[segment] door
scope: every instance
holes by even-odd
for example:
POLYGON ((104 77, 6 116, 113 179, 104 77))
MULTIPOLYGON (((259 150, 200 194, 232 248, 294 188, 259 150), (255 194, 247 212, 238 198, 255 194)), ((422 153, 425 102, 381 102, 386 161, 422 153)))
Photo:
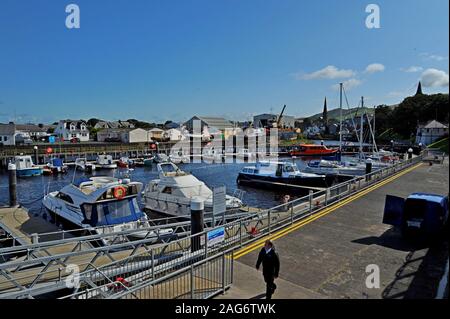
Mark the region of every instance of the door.
POLYGON ((383 223, 395 226, 401 226, 403 219, 403 214, 405 202, 405 199, 400 197, 390 195, 386 195, 384 212, 383 219, 383 223))

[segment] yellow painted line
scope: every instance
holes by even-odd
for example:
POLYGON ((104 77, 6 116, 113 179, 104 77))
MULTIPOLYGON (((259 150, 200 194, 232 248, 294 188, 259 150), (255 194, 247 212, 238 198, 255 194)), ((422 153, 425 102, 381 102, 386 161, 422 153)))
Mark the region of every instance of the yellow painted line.
POLYGON ((379 183, 368 188, 344 200, 329 207, 324 209, 324 210, 309 217, 293 224, 273 234, 263 237, 263 238, 236 252, 234 259, 237 259, 247 254, 256 249, 261 247, 267 239, 274 240, 278 239, 308 224, 320 218, 357 199, 369 193, 378 188, 383 186, 404 175, 421 166, 422 162, 416 165, 394 175, 384 180, 379 183))

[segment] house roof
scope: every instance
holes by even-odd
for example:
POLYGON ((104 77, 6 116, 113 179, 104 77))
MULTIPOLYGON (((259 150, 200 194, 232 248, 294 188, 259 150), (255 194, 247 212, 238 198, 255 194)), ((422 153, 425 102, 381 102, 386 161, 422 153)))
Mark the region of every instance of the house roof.
POLYGON ((435 120, 433 120, 429 122, 424 126, 424 128, 429 129, 437 128, 448 129, 448 126, 441 123, 435 120))
POLYGON ((204 122, 208 127, 215 128, 219 130, 224 130, 227 128, 233 128, 233 124, 229 121, 223 118, 219 117, 214 117, 198 116, 194 116, 193 119, 198 119, 204 122))
POLYGON ((0 124, 0 134, 3 135, 14 135, 15 133, 15 124, 11 123, 7 124, 0 124))
POLYGON ((33 124, 16 124, 16 130, 20 131, 31 132, 46 132, 46 129, 33 124))
POLYGON ((157 128, 153 128, 148 131, 150 132, 164 132, 164 130, 157 128))

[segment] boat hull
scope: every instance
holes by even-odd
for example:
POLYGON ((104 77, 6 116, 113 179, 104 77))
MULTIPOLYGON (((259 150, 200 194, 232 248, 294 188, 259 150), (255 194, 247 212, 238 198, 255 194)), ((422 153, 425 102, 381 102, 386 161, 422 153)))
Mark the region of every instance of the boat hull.
POLYGON ((28 168, 30 169, 25 169, 17 170, 16 172, 18 177, 29 177, 38 176, 42 175, 43 171, 41 168, 28 168))
POLYGON ((324 188, 329 187, 332 182, 325 176, 311 177, 303 177, 285 178, 281 177, 265 176, 256 175, 240 173, 237 178, 237 183, 240 185, 246 185, 255 187, 260 188, 266 188, 273 189, 277 188, 282 189, 290 188, 290 186, 299 186, 305 188, 311 187, 314 188, 324 188))

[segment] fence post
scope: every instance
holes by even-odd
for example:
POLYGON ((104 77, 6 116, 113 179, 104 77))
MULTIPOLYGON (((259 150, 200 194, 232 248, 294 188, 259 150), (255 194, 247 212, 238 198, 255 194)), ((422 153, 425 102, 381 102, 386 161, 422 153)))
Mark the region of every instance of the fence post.
POLYGON ((313 192, 311 189, 309 192, 309 212, 312 213, 313 207, 313 192))
POLYGON ((191 299, 194 299, 194 267, 195 266, 191 265, 190 270, 190 275, 191 291, 191 299))
POLYGON ((242 234, 242 220, 240 220, 239 223, 239 235, 240 247, 242 247, 242 239, 243 241, 242 234))
POLYGON ((294 205, 295 204, 291 203, 291 210, 290 208, 291 212, 291 224, 293 224, 294 210, 294 205))
POLYGON ((270 235, 271 231, 271 210, 268 210, 268 232, 270 235))
POLYGON ((190 207, 191 213, 191 252, 194 252, 200 249, 201 243, 200 235, 196 234, 203 232, 204 222, 204 201, 199 198, 195 197, 191 199, 190 207))
POLYGON ((225 292, 225 286, 226 288, 225 280, 226 276, 225 278, 225 272, 226 268, 225 265, 226 263, 225 252, 223 252, 222 257, 222 287, 223 295, 225 292))
POLYGON ((152 280, 154 280, 154 250, 152 247, 151 252, 151 257, 152 273, 152 280))
POLYGON ((17 180, 16 165, 9 162, 8 166, 9 176, 9 191, 10 207, 16 207, 17 205, 17 192, 16 187, 17 189, 17 180))

